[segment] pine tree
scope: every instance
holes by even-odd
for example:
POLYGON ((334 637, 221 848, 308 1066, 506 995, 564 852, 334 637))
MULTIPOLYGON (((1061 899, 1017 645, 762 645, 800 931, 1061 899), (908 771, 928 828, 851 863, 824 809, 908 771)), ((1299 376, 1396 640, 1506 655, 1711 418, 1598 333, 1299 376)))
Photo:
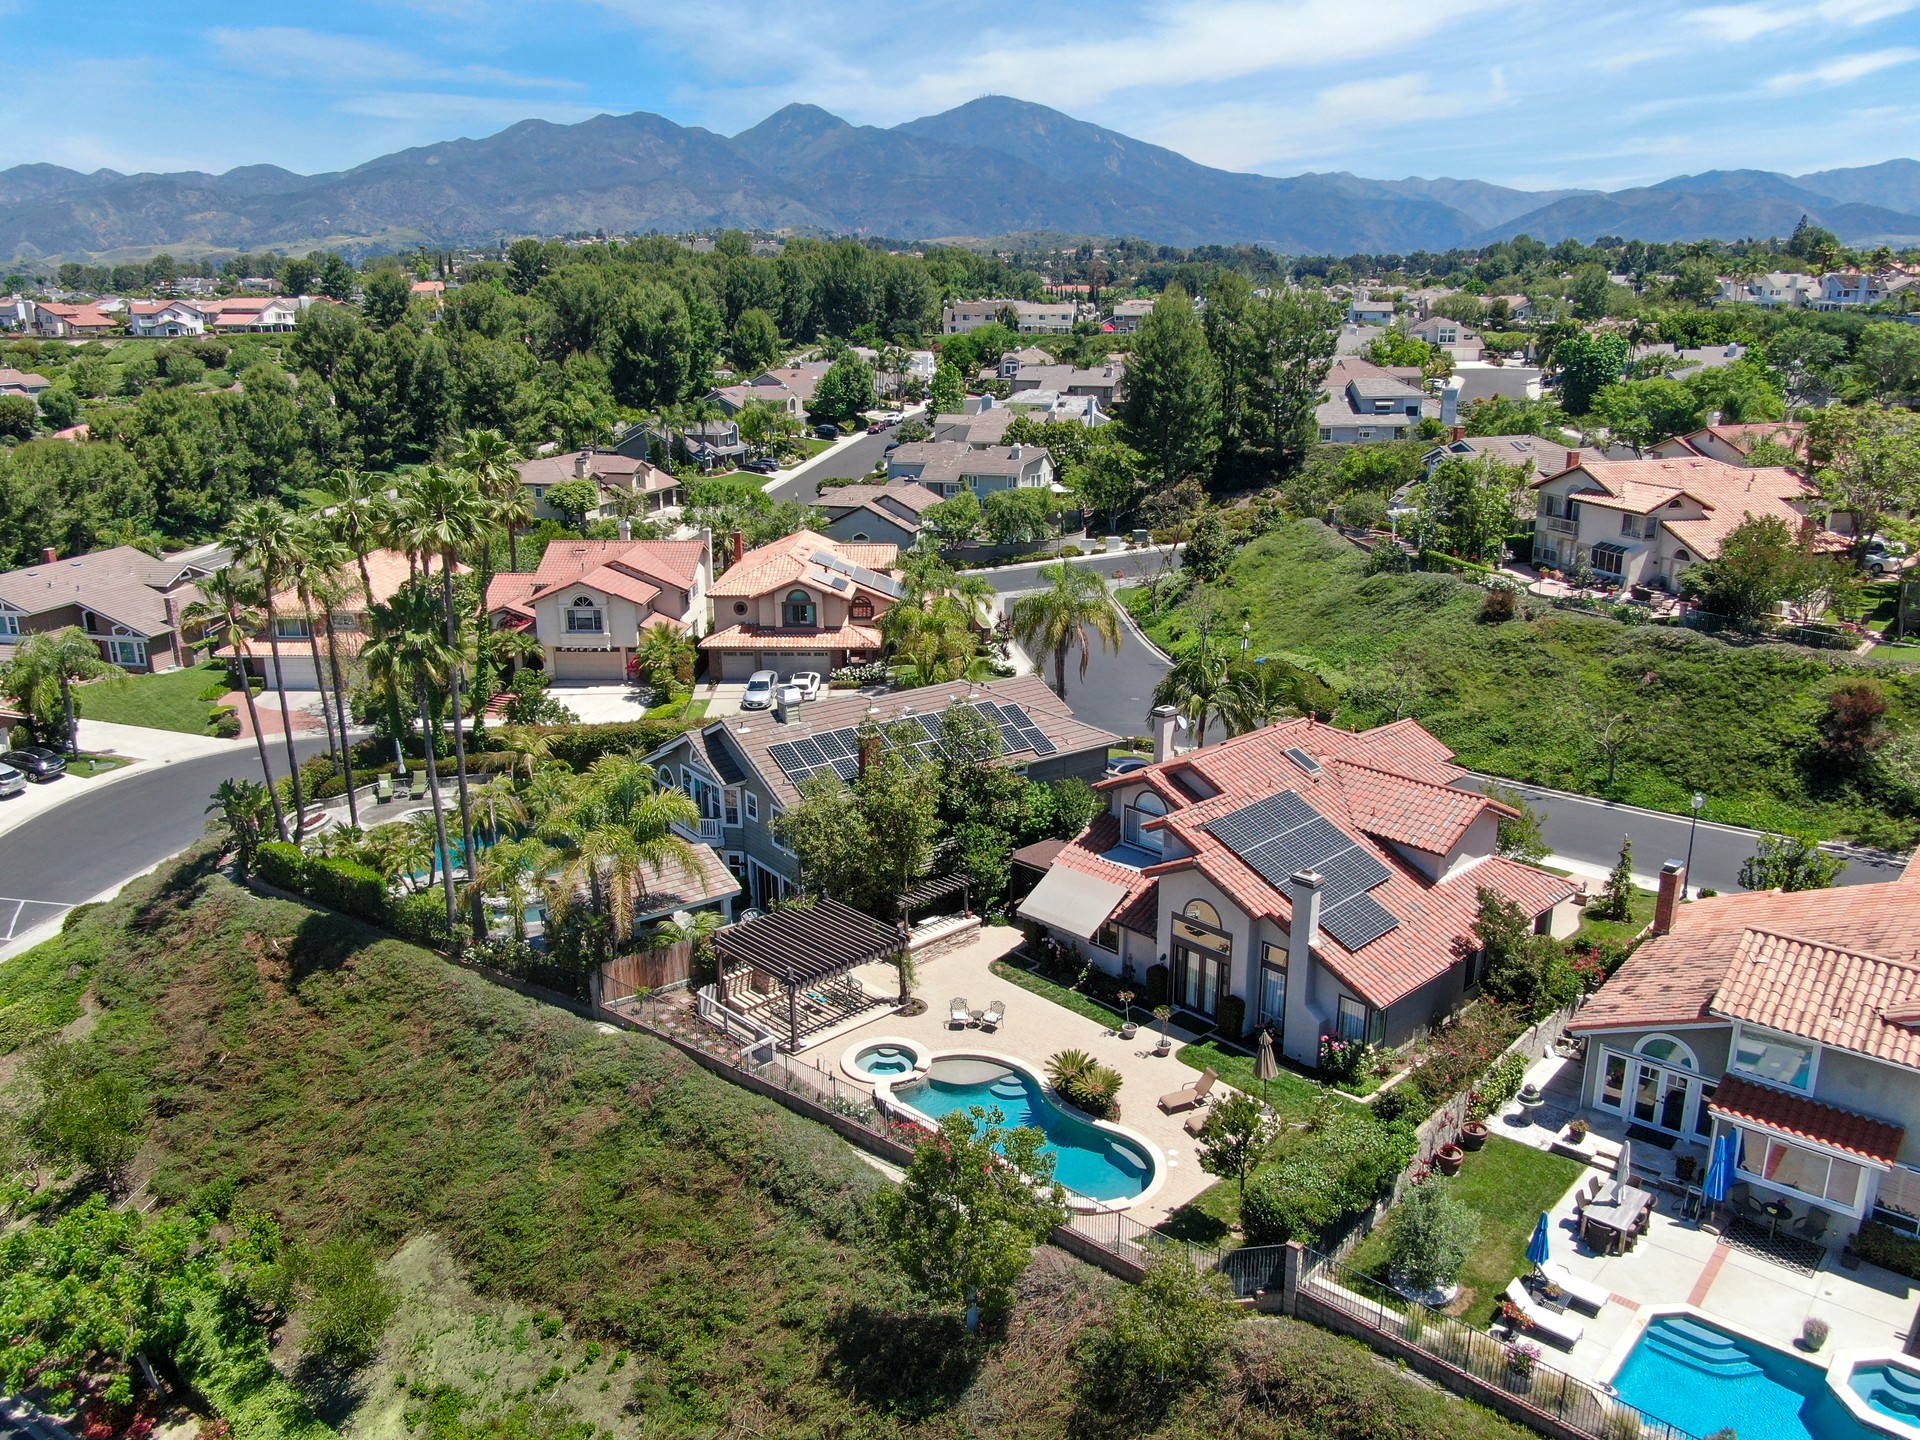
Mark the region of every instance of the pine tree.
POLYGON ((1589 909, 1594 918, 1619 921, 1629 918, 1633 885, 1631 863, 1632 847, 1630 838, 1624 838, 1617 862, 1610 873, 1600 901, 1589 909))
POLYGON ((1119 411, 1133 445, 1146 457, 1147 469, 1168 487, 1193 474, 1205 478, 1220 438, 1219 370, 1186 290, 1176 283, 1169 286, 1139 326, 1127 372, 1127 395, 1119 411))

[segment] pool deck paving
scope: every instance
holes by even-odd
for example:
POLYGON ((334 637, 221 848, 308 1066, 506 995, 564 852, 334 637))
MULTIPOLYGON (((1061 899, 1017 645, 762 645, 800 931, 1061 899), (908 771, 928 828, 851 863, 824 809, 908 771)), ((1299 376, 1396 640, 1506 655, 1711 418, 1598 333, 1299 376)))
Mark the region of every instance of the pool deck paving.
MULTIPOLYGON (((1216 1181, 1199 1167, 1194 1140, 1183 1130, 1187 1114, 1167 1115, 1156 1104, 1160 1097, 1196 1081, 1199 1073, 1176 1058, 1153 1055, 1158 1032, 1144 1028, 1132 1040, 991 973, 990 965, 1017 947, 1024 937, 1010 926, 987 926, 968 944, 919 964, 915 995, 927 1003, 926 1013, 911 1017, 880 1008, 810 1041, 803 1058, 848 1079, 839 1063, 850 1047, 884 1037, 912 1040, 932 1052, 1007 1056, 1023 1063, 1044 1079, 1046 1061, 1061 1050, 1079 1049, 1122 1074, 1118 1126, 1153 1145, 1161 1166, 1159 1182, 1124 1213, 1145 1224, 1157 1224, 1216 1181), (949 1001, 964 996, 974 1010, 1002 1001, 1006 1014, 995 1031, 949 1025, 949 1001)), ((852 974, 871 994, 897 992, 898 973, 885 964, 862 967, 852 974)), ((1176 1048, 1190 1037, 1176 1025, 1171 1031, 1176 1048)), ((1232 1092, 1216 1083, 1211 1094, 1215 1101, 1232 1092)))

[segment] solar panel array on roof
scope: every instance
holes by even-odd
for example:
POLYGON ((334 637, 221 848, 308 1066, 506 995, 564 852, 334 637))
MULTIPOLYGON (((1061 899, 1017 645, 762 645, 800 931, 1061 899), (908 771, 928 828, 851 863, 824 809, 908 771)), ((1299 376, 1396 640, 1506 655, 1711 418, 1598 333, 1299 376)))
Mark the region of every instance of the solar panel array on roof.
MULTIPOLYGON (((849 783, 858 775, 858 740, 856 727, 845 727, 771 744, 768 754, 795 786, 813 775, 830 771, 849 783)), ((1038 756, 1056 754, 1059 748, 1018 705, 976 701, 970 707, 1000 735, 1000 754, 1031 753, 1038 756)), ((887 748, 903 752, 916 761, 931 761, 943 755, 940 739, 944 712, 902 715, 881 723, 882 744, 887 748)))
POLYGON ((844 590, 849 580, 890 598, 898 599, 905 593, 903 585, 897 581, 847 560, 831 551, 816 550, 812 558, 814 563, 845 578, 831 582, 837 590, 844 590))
POLYGON ((1240 808, 1209 823, 1205 828, 1272 887, 1285 893, 1287 881, 1297 872, 1310 869, 1323 877, 1321 926, 1352 951, 1360 948, 1396 927, 1400 921, 1368 893, 1391 877, 1389 868, 1290 790, 1240 808))

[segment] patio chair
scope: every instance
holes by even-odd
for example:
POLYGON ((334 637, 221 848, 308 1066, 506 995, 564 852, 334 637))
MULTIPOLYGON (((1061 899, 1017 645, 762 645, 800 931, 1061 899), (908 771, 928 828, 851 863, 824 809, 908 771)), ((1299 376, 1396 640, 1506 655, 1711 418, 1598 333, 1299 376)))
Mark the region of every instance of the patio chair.
POLYGON ((1003 999, 990 1002, 979 1023, 981 1028, 988 1031, 995 1031, 1004 1018, 1005 1008, 1003 999))
POLYGON ((1585 1334, 1583 1322, 1549 1311, 1535 1302, 1517 1276, 1510 1282, 1502 1297, 1519 1313, 1526 1328, 1539 1333, 1555 1343, 1569 1349, 1578 1344, 1585 1334))
POLYGON ((1822 1243, 1831 1218, 1826 1212, 1811 1207, 1806 1215, 1795 1220, 1791 1228, 1803 1238, 1815 1244, 1822 1243))
POLYGON ((970 1007, 964 997, 956 997, 950 1002, 949 1025, 953 1028, 963 1028, 971 1023, 972 1019, 970 1007))
POLYGON ((1597 1314, 1611 1298, 1611 1293, 1605 1285, 1578 1279, 1556 1262, 1549 1261, 1538 1268, 1545 1283, 1565 1293, 1573 1303, 1597 1314))
POLYGON ((1590 1204, 1594 1203, 1599 1197, 1605 1184, 1604 1178, 1597 1173, 1590 1175, 1583 1187, 1577 1191, 1575 1198, 1575 1213, 1579 1214, 1590 1204))
POLYGON ((376 802, 381 803, 389 802, 393 799, 394 789, 394 777, 390 775, 380 775, 376 783, 376 802))
POLYGON ((1164 1113, 1174 1114, 1197 1108, 1204 1104, 1211 1089, 1217 1078, 1216 1072, 1210 1068, 1202 1072, 1197 1082, 1161 1097, 1158 1103, 1164 1113))

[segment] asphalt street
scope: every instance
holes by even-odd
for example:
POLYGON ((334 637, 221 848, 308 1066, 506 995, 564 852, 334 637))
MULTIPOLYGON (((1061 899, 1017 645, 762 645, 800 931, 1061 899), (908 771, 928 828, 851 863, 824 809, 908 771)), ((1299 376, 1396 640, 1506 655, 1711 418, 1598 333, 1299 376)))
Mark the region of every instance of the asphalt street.
POLYGON ((847 443, 840 445, 802 473, 782 479, 776 476, 766 488, 766 493, 777 501, 797 501, 810 504, 818 498, 818 481, 830 478, 860 479, 867 476, 886 452, 886 448, 893 437, 890 431, 875 435, 862 435, 847 443))
MULTIPOLYGON (((200 839, 206 831, 205 808, 214 789, 226 778, 259 778, 258 756, 251 746, 228 753, 154 766, 143 774, 131 775, 92 794, 81 794, 0 836, 0 943, 55 919, 65 908, 93 899, 200 839)), ((324 750, 324 739, 296 740, 301 758, 324 750)), ((272 751, 276 774, 284 774, 284 750, 277 742, 272 751)), ((64 779, 54 784, 81 785, 83 781, 64 779)))

